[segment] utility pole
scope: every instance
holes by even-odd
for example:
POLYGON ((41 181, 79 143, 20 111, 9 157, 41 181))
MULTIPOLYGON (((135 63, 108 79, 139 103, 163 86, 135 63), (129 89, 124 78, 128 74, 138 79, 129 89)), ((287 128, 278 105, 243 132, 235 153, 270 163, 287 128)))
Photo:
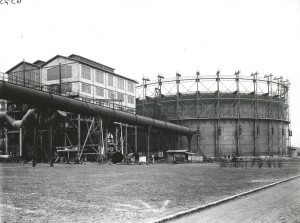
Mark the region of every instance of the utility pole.
POLYGON ((23 86, 27 85, 26 84, 25 79, 25 59, 23 59, 23 86))
POLYGON ((161 99, 162 101, 161 89, 162 83, 162 79, 164 79, 164 76, 160 75, 156 76, 158 77, 158 92, 159 90, 158 95, 158 101, 160 112, 159 110, 160 114, 160 119, 162 119, 162 103, 161 99))
MULTIPOLYGON (((162 92, 161 88, 162 84, 162 79, 164 79, 164 76, 160 75, 156 76, 158 77, 158 101, 159 115, 159 119, 163 120, 162 113, 162 96, 161 92, 162 92)), ((162 135, 162 130, 160 130, 159 143, 159 152, 163 152, 162 140, 163 134, 162 135)))
POLYGON ((59 63, 59 90, 58 88, 59 92, 59 95, 63 94, 62 93, 62 86, 61 88, 62 84, 62 80, 61 69, 61 63, 59 63))
POLYGON ((145 106, 146 100, 147 94, 146 96, 147 92, 146 89, 147 91, 147 81, 151 81, 150 80, 149 78, 144 78, 142 79, 143 81, 143 115, 145 115, 145 106))

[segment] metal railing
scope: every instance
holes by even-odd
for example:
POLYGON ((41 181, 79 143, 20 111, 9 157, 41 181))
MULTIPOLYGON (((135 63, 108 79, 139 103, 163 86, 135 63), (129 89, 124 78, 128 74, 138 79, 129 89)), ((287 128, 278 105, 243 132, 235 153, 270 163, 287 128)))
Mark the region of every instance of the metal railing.
POLYGON ((63 80, 61 85, 57 84, 49 85, 45 85, 40 82, 20 77, 17 75, 9 75, 5 73, 0 72, 0 80, 21 86, 23 86, 29 88, 38 90, 49 93, 59 95, 66 97, 71 98, 78 100, 83 101, 101 106, 102 106, 130 113, 135 113, 135 108, 127 107, 129 106, 124 106, 119 100, 113 99, 100 99, 92 97, 89 97, 80 93, 79 91, 73 91, 64 88, 64 84, 69 83, 71 82, 64 82, 63 80))

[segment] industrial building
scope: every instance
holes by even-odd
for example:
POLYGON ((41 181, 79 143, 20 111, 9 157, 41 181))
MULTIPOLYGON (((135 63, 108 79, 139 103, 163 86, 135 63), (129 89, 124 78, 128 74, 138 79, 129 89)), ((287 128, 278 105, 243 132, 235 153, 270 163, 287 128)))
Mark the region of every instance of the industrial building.
POLYGON ((256 72, 246 77, 237 72, 233 75, 220 75, 219 71, 214 75, 200 75, 199 71, 195 75, 184 77, 177 73, 175 78, 165 78, 160 74, 154 82, 144 77, 140 85, 134 80, 118 74, 112 68, 81 56, 72 54, 68 57, 58 55, 45 62, 41 61, 30 63, 23 61, 6 72, 1 79, 0 88, 1 98, 7 100, 7 104, 2 100, 0 109, 8 111, 0 113, 1 135, 1 153, 29 159, 58 161, 74 159, 89 160, 109 159, 109 155, 119 149, 124 155, 135 152, 148 157, 152 154, 159 158, 167 157, 167 151, 184 150, 196 156, 219 158, 237 156, 269 156, 286 155, 292 133, 290 129, 289 100, 289 82, 270 74, 260 78, 256 72))
MULTIPOLYGON (((115 73, 114 69, 110 67, 78 55, 73 54, 68 57, 57 55, 45 62, 39 60, 33 63, 22 61, 2 75, 1 79, 10 83, 32 89, 62 96, 66 98, 79 100, 101 106, 131 113, 135 113, 135 86, 137 81, 115 73)), ((1 110, 7 110, 6 115, 16 120, 24 120, 25 117, 37 117, 53 115, 55 123, 53 144, 56 149, 61 152, 67 149, 74 149, 73 154, 80 153, 80 156, 94 156, 93 160, 99 155, 104 154, 103 125, 109 126, 114 135, 107 132, 106 136, 110 138, 112 146, 115 147, 121 143, 115 138, 122 123, 114 124, 106 124, 100 117, 80 116, 80 114, 70 112, 64 113, 57 113, 46 106, 38 109, 38 112, 31 110, 37 108, 30 103, 20 100, 1 100, 1 110)), ((32 135, 40 139, 35 143, 38 151, 39 151, 38 158, 47 157, 47 143, 48 139, 47 130, 43 124, 39 122, 40 130, 35 130, 28 122, 26 126, 22 124, 18 129, 6 123, 3 114, 2 116, 4 127, 1 131, 2 144, 2 153, 9 154, 13 157, 17 157, 24 152, 32 155, 34 141, 32 135)))
POLYGON ((45 62, 38 60, 32 64, 25 61, 21 62, 6 72, 7 73, 9 82, 28 87, 44 90, 48 92, 65 95, 71 97, 80 98, 84 100, 94 101, 100 103, 122 107, 122 108, 134 111, 135 107, 135 86, 137 81, 115 73, 113 68, 107 66, 78 55, 73 54, 68 57, 57 55, 45 62))

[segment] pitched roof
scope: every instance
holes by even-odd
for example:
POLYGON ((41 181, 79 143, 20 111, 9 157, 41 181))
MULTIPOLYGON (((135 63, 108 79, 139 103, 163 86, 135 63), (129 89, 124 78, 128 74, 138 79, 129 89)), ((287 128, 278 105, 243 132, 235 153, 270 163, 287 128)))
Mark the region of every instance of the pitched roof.
POLYGON ((22 61, 16 65, 8 70, 8 71, 5 72, 8 73, 15 69, 21 65, 23 65, 23 63, 27 64, 28 65, 34 66, 38 68, 39 68, 41 67, 35 64, 30 63, 25 61, 22 61))
POLYGON ((58 55, 57 55, 53 57, 47 61, 41 66, 43 67, 47 66, 46 65, 54 60, 59 57, 70 60, 76 62, 78 62, 70 58, 64 56, 58 55))
POLYGON ((114 69, 105 65, 103 65, 94 61, 91 60, 75 54, 71 54, 69 57, 61 56, 62 55, 57 55, 45 62, 42 66, 43 67, 47 66, 46 65, 54 60, 59 57, 83 64, 102 70, 104 70, 107 72, 112 74, 134 82, 138 84, 138 81, 135 80, 122 75, 120 75, 116 73, 114 73, 114 69), (107 68, 109 69, 105 69, 105 67, 107 68), (110 69, 111 71, 108 70, 110 69))
POLYGON ((45 62, 46 61, 38 60, 33 63, 34 64, 40 66, 42 66, 45 62))
POLYGON ((102 69, 106 70, 108 67, 108 71, 114 72, 115 69, 105 65, 99 63, 92 60, 86 58, 79 55, 73 54, 72 54, 68 57, 70 58, 77 61, 88 64, 88 65, 96 67, 100 69, 102 69))
POLYGON ((67 58, 70 58, 86 65, 103 70, 104 70, 116 76, 122 77, 123 78, 134 82, 138 84, 138 81, 135 80, 122 75, 120 75, 114 72, 115 69, 105 65, 99 63, 92 60, 86 58, 79 55, 73 54, 72 54, 67 58))

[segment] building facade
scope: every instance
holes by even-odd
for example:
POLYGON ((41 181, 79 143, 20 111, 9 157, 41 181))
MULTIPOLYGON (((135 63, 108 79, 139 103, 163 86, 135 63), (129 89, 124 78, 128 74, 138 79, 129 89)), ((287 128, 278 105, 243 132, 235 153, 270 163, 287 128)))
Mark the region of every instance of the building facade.
POLYGON ((27 61, 22 61, 7 71, 6 70, 7 77, 9 82, 13 83, 27 87, 34 88, 38 88, 40 87, 40 83, 41 65, 45 62, 41 61, 37 61, 33 63, 25 62, 27 61))
POLYGON ((135 110, 135 89, 136 81, 115 73, 113 68, 104 65, 80 56, 72 54, 68 57, 57 55, 46 62, 42 67, 41 81, 44 88, 55 93, 59 93, 64 94, 84 100, 87 100, 95 103, 106 104, 112 106, 119 106, 120 109, 124 109, 135 110))

